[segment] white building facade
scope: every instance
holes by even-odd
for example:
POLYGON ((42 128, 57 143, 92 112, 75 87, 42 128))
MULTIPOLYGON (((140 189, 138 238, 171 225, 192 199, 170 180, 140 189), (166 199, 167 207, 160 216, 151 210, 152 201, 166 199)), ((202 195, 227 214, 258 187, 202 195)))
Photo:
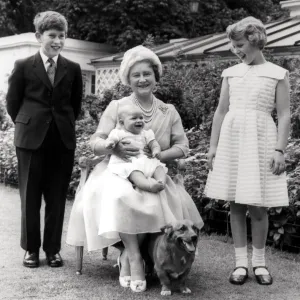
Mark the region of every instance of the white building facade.
MULTIPOLYGON (((84 90, 85 94, 96 94, 96 89, 95 68, 90 63, 91 59, 116 52, 114 48, 108 45, 104 44, 78 40, 69 38, 67 38, 65 44, 62 54, 65 57, 80 64, 85 84, 84 85, 84 90)), ((21 34, 0 38, 0 90, 6 92, 7 88, 7 80, 9 75, 13 68, 15 60, 30 56, 36 53, 39 49, 40 45, 36 39, 34 33, 25 33, 21 34)))

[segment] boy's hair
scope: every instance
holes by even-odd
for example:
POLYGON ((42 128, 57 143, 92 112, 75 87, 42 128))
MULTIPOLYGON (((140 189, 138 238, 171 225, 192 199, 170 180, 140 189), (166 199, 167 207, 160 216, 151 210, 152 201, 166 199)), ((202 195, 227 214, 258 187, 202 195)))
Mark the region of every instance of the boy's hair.
POLYGON ((33 23, 35 27, 36 32, 43 34, 45 31, 53 29, 67 33, 68 27, 68 23, 65 17, 59 13, 54 11, 46 11, 44 12, 38 13, 35 17, 33 23))
POLYGON ((267 42, 267 37, 266 30, 264 25, 260 20, 253 17, 247 17, 237 22, 228 26, 226 30, 227 35, 230 40, 232 40, 236 41, 244 37, 249 41, 252 46, 256 46, 257 47, 261 50, 263 49, 267 42))

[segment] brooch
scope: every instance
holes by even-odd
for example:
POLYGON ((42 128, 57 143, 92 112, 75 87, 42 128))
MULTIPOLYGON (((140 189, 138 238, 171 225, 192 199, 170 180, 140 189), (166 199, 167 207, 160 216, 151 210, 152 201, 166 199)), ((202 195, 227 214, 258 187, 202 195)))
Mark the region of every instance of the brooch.
POLYGON ((157 108, 162 111, 163 114, 166 114, 166 112, 168 109, 169 108, 165 105, 161 105, 157 108))

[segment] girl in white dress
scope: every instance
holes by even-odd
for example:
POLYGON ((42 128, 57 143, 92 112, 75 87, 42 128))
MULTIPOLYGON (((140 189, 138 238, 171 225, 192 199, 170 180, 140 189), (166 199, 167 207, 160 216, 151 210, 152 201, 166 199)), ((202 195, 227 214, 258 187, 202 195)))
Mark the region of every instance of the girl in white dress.
POLYGON ((158 143, 155 139, 154 132, 150 129, 144 130, 145 123, 143 113, 137 106, 132 105, 128 105, 118 110, 118 124, 116 128, 111 131, 108 137, 105 141, 107 149, 114 149, 119 142, 126 139, 128 141, 140 151, 139 155, 131 157, 126 160, 114 154, 111 155, 108 168, 112 173, 130 180, 137 188, 147 191, 156 193, 164 189, 166 181, 166 174, 168 170, 163 163, 161 163, 159 159, 161 151, 160 145, 158 143), (146 155, 144 150, 146 146, 151 150, 150 157, 146 155))
POLYGON ((289 205, 285 169, 284 151, 287 144, 290 124, 289 93, 288 71, 272 63, 266 61, 262 52, 266 41, 266 31, 261 21, 252 17, 248 17, 228 27, 227 33, 232 45, 233 51, 243 62, 225 70, 222 74, 223 79, 219 103, 214 116, 208 158, 208 166, 210 170, 205 190, 208 197, 230 201, 230 214, 231 226, 235 249, 236 266, 229 279, 232 284, 243 284, 248 276, 246 213, 248 209, 251 218, 252 240, 253 247, 252 266, 257 282, 264 285, 272 284, 272 278, 265 265, 265 246, 268 230, 267 207, 285 206, 289 205), (278 121, 278 131, 271 115, 275 107, 277 111, 278 121))

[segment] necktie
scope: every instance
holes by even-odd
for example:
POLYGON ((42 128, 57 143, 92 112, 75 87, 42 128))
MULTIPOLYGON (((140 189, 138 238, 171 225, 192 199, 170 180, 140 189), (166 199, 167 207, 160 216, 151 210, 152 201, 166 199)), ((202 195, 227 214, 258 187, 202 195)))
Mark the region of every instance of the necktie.
POLYGON ((50 62, 50 64, 47 69, 47 73, 50 81, 53 87, 54 83, 54 81, 56 68, 54 60, 51 58, 50 57, 47 61, 49 64, 50 62))

